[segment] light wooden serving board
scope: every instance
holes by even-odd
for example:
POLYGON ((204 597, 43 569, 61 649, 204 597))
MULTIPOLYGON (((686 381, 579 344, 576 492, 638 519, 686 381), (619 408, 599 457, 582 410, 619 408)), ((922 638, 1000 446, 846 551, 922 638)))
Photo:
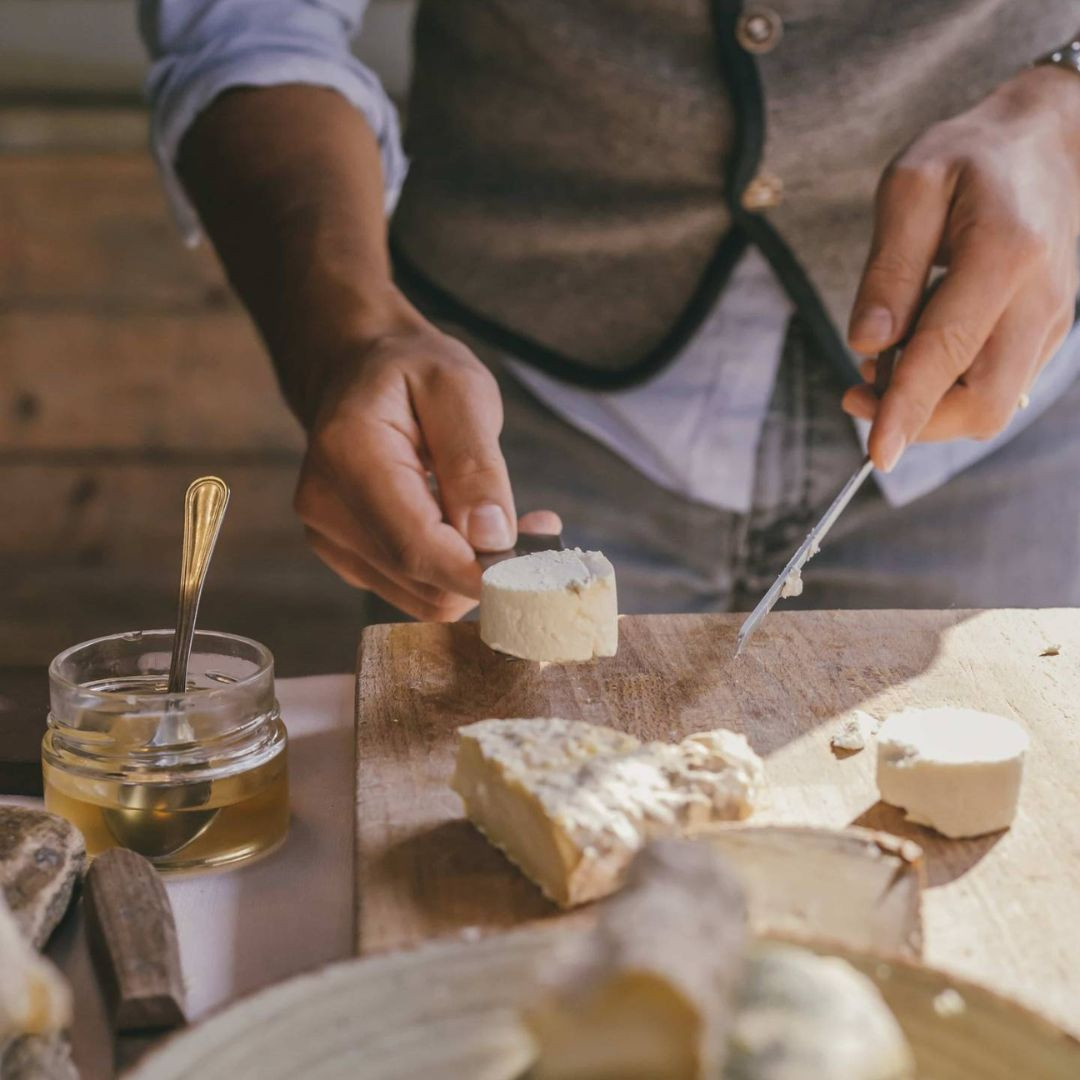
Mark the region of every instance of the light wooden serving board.
POLYGON ((448 788, 459 725, 481 718, 550 715, 610 724, 646 739, 675 740, 692 731, 723 725, 743 732, 766 761, 767 799, 754 821, 831 826, 866 825, 914 839, 925 849, 928 880, 923 909, 925 961, 1008 993, 1080 1033, 1080 828, 1080 610, 974 611, 775 612, 768 618, 744 655, 733 661, 733 643, 741 615, 628 616, 621 620, 618 656, 585 664, 543 666, 495 654, 479 641, 475 624, 405 624, 371 627, 363 635, 359 659, 357 750, 357 930, 359 951, 369 954, 451 934, 507 927, 554 914, 551 904, 463 820, 459 800, 448 788), (873 748, 840 759, 828 739, 855 708, 882 717, 901 707, 946 704, 982 708, 1020 721, 1032 734, 1018 818, 1009 832, 954 842, 904 821, 901 813, 877 802, 873 748))

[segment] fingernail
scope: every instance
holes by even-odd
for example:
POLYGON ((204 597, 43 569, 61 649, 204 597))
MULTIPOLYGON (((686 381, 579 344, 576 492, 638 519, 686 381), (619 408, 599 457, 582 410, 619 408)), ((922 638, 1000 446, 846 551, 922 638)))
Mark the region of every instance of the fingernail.
POLYGON ((503 551, 512 547, 514 540, 509 521, 504 511, 498 504, 486 503, 474 508, 469 515, 467 525, 467 539, 474 549, 481 551, 503 551))
POLYGON ((850 339, 853 344, 871 348, 879 346, 884 347, 890 340, 893 329, 893 317, 889 310, 880 306, 872 306, 859 311, 852 320, 850 339))
POLYGON ((882 447, 882 470, 887 473, 892 471, 898 462, 906 447, 907 441, 903 434, 899 432, 894 432, 886 438, 882 447))

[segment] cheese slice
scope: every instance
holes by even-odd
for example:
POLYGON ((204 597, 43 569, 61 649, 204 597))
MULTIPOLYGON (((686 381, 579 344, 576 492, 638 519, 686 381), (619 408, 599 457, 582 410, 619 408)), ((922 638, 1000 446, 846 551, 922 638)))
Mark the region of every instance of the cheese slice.
POLYGON ((488 568, 483 575, 480 608, 480 638, 494 650, 529 660, 549 662, 581 661, 616 654, 618 639, 617 602, 614 569, 602 553, 572 550, 540 552, 500 562, 488 568))
POLYGON ((625 889, 605 905, 595 928, 569 941, 570 951, 550 962, 545 993, 524 1018, 537 1043, 538 1056, 530 1075, 542 1080, 701 1080, 717 1078, 725 1056, 734 989, 741 971, 746 940, 746 909, 740 886, 722 857, 706 845, 667 839, 650 843, 633 861, 625 889))
POLYGON ((38 954, 28 940, 24 938, 0 890, 0 1045, 10 1038, 21 1035, 50 1033, 63 1029, 71 1020, 71 995, 67 984, 54 966, 38 954))
POLYGON ((888 717, 877 735, 877 784, 882 800, 905 810, 908 819, 953 838, 976 836, 1010 827, 1017 809, 1025 754, 1029 744, 1028 734, 1015 722, 999 716, 968 709, 946 707, 926 710, 911 709, 888 717))
POLYGON ((750 954, 736 1000, 729 1060, 723 1074, 724 1080, 906 1080, 915 1076, 913 1056, 899 1025, 873 982, 841 958, 820 956, 792 945, 759 945, 750 954))
POLYGON ((741 735, 721 729, 692 735, 678 744, 642 743, 632 736, 603 726, 555 718, 486 720, 462 727, 452 786, 463 800, 468 818, 556 903, 567 908, 608 894, 620 887, 627 865, 650 835, 675 834, 710 822, 746 817, 762 780, 763 764, 741 735))

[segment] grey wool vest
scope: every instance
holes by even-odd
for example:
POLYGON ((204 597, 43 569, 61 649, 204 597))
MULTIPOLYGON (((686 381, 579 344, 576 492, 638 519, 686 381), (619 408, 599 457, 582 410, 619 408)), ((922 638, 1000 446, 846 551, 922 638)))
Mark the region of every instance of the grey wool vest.
POLYGON ((842 336, 870 239, 875 185, 889 160, 932 122, 955 115, 1080 28, 1079 0, 769 0, 766 13, 775 31, 762 52, 747 35, 747 19, 766 6, 729 0, 422 0, 416 27, 416 65, 405 136, 412 165, 390 231, 398 280, 421 307, 552 373, 580 384, 614 388, 645 380, 674 356, 708 312, 746 243, 762 248, 822 349, 854 379, 842 336))

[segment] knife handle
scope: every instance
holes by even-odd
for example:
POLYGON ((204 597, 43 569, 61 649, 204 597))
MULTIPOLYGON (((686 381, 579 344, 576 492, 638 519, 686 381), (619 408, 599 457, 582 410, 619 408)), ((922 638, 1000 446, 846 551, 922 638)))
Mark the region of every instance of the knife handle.
POLYGON ((899 341, 879 354, 876 360, 874 384, 874 393, 879 399, 883 397, 890 384, 899 356, 910 341, 926 308, 944 277, 944 274, 935 279, 925 290, 912 316, 907 329, 899 341))
POLYGON ((91 953, 116 1032, 177 1028, 185 1023, 184 989, 175 924, 169 900, 157 873, 148 861, 131 851, 116 847, 96 856, 85 879, 84 906, 91 953))

